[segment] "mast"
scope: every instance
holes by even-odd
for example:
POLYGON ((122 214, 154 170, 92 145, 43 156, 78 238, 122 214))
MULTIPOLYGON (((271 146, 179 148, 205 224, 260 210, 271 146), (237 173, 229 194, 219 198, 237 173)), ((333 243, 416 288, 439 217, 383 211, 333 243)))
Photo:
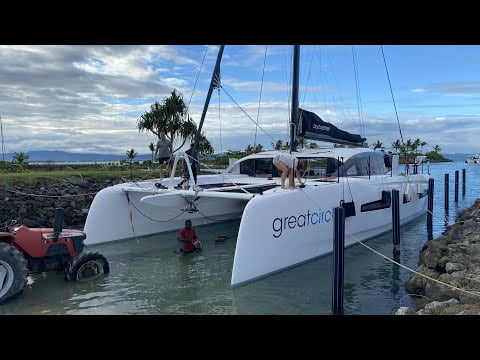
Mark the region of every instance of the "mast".
POLYGON ((0 131, 2 143, 1 147, 2 155, 2 159, 4 163, 5 161, 5 150, 4 141, 3 130, 3 126, 1 116, 0 114, 0 131))
POLYGON ((299 104, 298 100, 299 86, 299 75, 300 53, 300 45, 294 45, 293 54, 293 71, 292 94, 292 108, 291 112, 290 133, 290 152, 296 151, 296 146, 295 142, 296 134, 296 128, 298 125, 297 121, 298 119, 298 112, 299 104))
POLYGON ((205 103, 201 117, 200 123, 195 137, 193 150, 191 155, 196 159, 198 159, 197 154, 197 150, 199 139, 203 125, 205 117, 207 112, 213 89, 220 86, 220 64, 224 49, 224 45, 221 45, 218 53, 216 62, 214 70, 212 76, 209 89, 207 95, 205 103))

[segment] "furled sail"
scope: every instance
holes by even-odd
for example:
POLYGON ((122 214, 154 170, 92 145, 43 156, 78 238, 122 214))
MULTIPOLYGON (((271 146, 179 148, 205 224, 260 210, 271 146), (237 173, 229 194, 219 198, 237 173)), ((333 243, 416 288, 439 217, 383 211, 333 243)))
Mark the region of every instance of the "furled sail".
POLYGON ((357 134, 353 134, 339 129, 333 125, 322 120, 319 116, 312 112, 301 109, 299 109, 297 131, 297 135, 305 138, 306 139, 322 141, 347 145, 362 146, 366 139, 357 134))

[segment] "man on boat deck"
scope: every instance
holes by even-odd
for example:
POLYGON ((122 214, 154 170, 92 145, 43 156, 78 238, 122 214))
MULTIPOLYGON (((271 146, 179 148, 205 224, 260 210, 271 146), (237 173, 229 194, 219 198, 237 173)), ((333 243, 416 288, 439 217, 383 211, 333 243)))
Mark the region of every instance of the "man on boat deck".
POLYGON ((164 132, 162 132, 161 131, 159 140, 158 140, 155 152, 155 159, 158 159, 159 163, 160 177, 160 179, 163 179, 163 164, 167 164, 167 173, 170 173, 170 142, 166 137, 164 132))
MULTIPOLYGON (((303 185, 302 180, 301 182, 300 172, 298 171, 299 161, 296 157, 290 154, 285 153, 281 153, 276 155, 273 159, 273 163, 278 169, 282 171, 281 178, 281 189, 285 189, 285 181, 288 174, 289 178, 289 189, 295 189, 294 177, 296 176, 301 186, 303 185)), ((299 160, 302 162, 303 166, 303 160, 299 160)))
POLYGON ((183 243, 183 247, 179 250, 184 253, 189 253, 202 250, 202 246, 196 235, 196 233, 192 226, 191 220, 186 220, 184 228, 179 231, 177 239, 183 243))

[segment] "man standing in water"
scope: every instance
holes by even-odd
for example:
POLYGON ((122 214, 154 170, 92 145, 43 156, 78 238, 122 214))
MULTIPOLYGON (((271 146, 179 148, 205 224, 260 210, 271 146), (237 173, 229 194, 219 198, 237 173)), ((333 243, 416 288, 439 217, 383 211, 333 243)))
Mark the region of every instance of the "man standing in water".
POLYGON ((180 230, 177 237, 178 241, 183 242, 183 247, 179 250, 184 253, 190 253, 196 251, 200 251, 202 248, 202 246, 196 235, 196 233, 192 226, 191 220, 186 220, 184 228, 180 230))
POLYGON ((155 159, 158 159, 159 163, 160 173, 160 179, 163 179, 163 164, 167 164, 167 174, 171 173, 170 172, 170 160, 171 156, 170 151, 170 147, 171 143, 170 142, 166 137, 164 132, 162 132, 161 131, 159 140, 158 140, 155 152, 155 159))

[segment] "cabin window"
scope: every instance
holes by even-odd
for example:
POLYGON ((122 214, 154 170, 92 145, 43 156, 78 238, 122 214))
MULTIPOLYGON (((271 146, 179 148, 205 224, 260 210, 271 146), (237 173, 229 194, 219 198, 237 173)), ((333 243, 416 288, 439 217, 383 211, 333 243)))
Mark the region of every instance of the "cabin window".
POLYGON ((247 159, 249 160, 245 160, 240 163, 240 174, 244 174, 250 176, 255 176, 255 160, 253 159, 247 159))
POLYGON ((264 177, 266 178, 270 176, 276 177, 280 176, 278 169, 273 165, 273 158, 259 158, 257 159, 249 159, 245 160, 240 163, 240 174, 242 174, 254 177, 264 177))
POLYGON ((377 152, 373 153, 369 152, 365 152, 353 156, 346 161, 342 173, 346 172, 347 176, 361 176, 376 175, 380 175, 388 173, 389 169, 385 166, 384 155, 383 153, 377 152))
POLYGON ((317 178, 332 177, 337 177, 337 171, 339 162, 333 158, 298 158, 301 160, 307 160, 307 166, 306 170, 302 171, 302 177, 313 179, 317 178))

